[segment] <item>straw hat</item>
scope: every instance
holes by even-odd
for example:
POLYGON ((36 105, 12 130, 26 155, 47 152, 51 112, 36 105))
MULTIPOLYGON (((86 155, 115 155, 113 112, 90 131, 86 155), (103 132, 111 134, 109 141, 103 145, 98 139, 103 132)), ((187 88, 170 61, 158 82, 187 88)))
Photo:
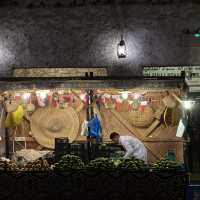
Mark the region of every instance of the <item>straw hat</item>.
POLYGON ((175 108, 176 106, 176 102, 174 98, 170 95, 168 95, 162 99, 163 102, 166 107, 171 108, 175 108))
POLYGON ((39 144, 45 147, 53 149, 55 146, 55 138, 64 137, 68 137, 70 141, 70 142, 74 141, 77 136, 79 128, 79 120, 78 116, 76 112, 73 108, 69 107, 65 108, 67 109, 51 108, 40 108, 35 111, 31 118, 31 129, 33 137, 34 137, 39 144))
POLYGON ((14 100, 6 100, 5 103, 6 112, 11 113, 11 112, 15 112, 17 109, 19 105, 19 103, 14 100))

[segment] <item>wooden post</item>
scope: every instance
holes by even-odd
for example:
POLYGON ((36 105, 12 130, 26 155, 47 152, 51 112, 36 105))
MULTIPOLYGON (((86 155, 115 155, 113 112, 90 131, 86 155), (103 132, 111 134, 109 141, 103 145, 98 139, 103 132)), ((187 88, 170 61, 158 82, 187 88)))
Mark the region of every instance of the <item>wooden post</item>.
POLYGON ((8 128, 5 128, 5 150, 6 158, 10 158, 10 154, 9 145, 9 133, 8 128))
MULTIPOLYGON (((88 90, 87 93, 88 98, 87 103, 88 104, 87 111, 87 120, 90 121, 92 119, 93 115, 93 110, 92 106, 93 100, 93 92, 92 90, 88 90)), ((91 144, 92 146, 91 141, 90 130, 88 127, 88 131, 89 135, 87 137, 87 141, 88 155, 89 161, 91 160, 92 156, 92 151, 91 144)))
MULTIPOLYGON (((6 158, 10 158, 9 142, 9 129, 5 127, 5 156, 6 158)), ((5 109, 6 111, 5 106, 5 101, 7 100, 4 96, 2 109, 5 109)), ((7 117, 8 113, 9 112, 5 111, 5 119, 7 117)))

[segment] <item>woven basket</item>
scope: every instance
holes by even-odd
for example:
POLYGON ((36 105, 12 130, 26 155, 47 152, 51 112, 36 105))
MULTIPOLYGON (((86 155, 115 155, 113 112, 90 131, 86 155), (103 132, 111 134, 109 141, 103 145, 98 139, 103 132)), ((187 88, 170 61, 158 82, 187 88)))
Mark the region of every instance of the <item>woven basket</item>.
POLYGON ((129 120, 133 126, 140 128, 144 128, 147 127, 153 122, 154 118, 154 114, 153 110, 150 106, 146 106, 142 112, 140 109, 136 110, 133 110, 128 113, 128 116, 129 120))

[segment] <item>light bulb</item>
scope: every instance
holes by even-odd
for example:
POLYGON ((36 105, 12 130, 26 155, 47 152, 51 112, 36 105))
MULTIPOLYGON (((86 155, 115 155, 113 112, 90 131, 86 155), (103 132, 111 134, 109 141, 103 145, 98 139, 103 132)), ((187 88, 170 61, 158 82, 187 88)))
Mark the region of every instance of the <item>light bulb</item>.
POLYGON ((129 92, 122 92, 122 95, 121 95, 123 99, 127 99, 129 94, 127 93, 129 92))
POLYGON ((192 109, 193 105, 194 107, 195 101, 188 100, 184 100, 183 102, 182 100, 182 104, 184 108, 188 110, 192 109))
POLYGON ((84 101, 85 101, 86 97, 86 94, 81 94, 80 97, 81 100, 84 101))
POLYGON ((30 93, 24 93, 22 96, 23 99, 26 100, 30 98, 30 93))
POLYGON ((135 93, 134 95, 134 99, 138 99, 140 96, 140 94, 135 93))
POLYGON ((143 106, 145 106, 149 103, 146 101, 142 101, 141 104, 143 106))
POLYGON ((40 91, 36 91, 36 95, 38 95, 41 99, 45 99, 50 91, 48 90, 38 90, 40 91))

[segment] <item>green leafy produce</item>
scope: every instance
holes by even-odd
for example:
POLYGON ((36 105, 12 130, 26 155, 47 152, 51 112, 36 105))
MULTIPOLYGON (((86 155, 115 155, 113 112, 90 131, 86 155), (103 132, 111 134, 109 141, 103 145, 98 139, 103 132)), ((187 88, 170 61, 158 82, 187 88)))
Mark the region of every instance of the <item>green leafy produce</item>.
POLYGON ((133 157, 125 159, 121 159, 118 161, 117 168, 118 169, 125 170, 123 169, 134 170, 144 170, 148 168, 144 161, 142 160, 137 159, 133 157))
POLYGON ((87 166, 88 169, 101 169, 103 170, 114 169, 115 167, 113 160, 108 158, 98 158, 96 159, 91 161, 87 166))
POLYGON ((115 160, 123 158, 123 157, 125 154, 125 152, 123 151, 117 151, 112 154, 112 159, 116 159, 115 160))
POLYGON ((108 149, 108 145, 104 144, 100 144, 102 145, 99 145, 99 149, 104 150, 108 149))
POLYGON ((55 164, 55 170, 63 171, 71 169, 80 169, 84 168, 84 164, 80 158, 80 157, 74 155, 70 155, 66 154, 68 155, 63 156, 59 162, 55 164))
POLYGON ((180 168, 180 164, 178 162, 169 160, 169 159, 164 158, 160 160, 155 164, 153 165, 153 169, 156 170, 165 170, 174 169, 178 169, 180 168))

